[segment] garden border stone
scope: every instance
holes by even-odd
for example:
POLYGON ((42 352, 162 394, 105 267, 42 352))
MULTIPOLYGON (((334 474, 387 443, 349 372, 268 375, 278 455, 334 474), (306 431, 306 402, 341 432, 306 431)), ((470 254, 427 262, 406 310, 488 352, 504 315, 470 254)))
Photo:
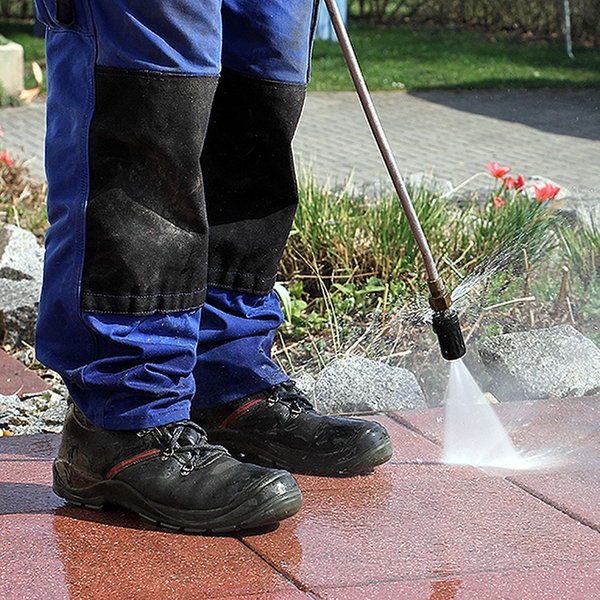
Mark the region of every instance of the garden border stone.
POLYGON ((24 342, 33 346, 35 338, 35 331, 42 280, 44 250, 39 245, 35 236, 30 232, 12 225, 5 225, 0 231, 0 342, 16 348, 24 342))
POLYGON ((377 361, 360 357, 352 357, 335 360, 318 375, 315 386, 315 406, 319 412, 327 414, 348 414, 373 413, 427 407, 424 394, 414 374, 407 369, 396 367, 377 361))
POLYGON ((570 325, 562 325, 556 327, 506 334, 487 339, 479 344, 479 354, 490 378, 490 391, 501 401, 592 396, 600 393, 600 349, 592 341, 570 325))

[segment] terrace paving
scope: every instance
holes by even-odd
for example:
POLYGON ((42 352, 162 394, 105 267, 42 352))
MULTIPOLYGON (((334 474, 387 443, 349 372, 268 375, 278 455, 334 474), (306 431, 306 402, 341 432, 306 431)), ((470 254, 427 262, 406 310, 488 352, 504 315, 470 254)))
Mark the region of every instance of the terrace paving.
MULTIPOLYGON (((374 92, 373 100, 403 175, 419 172, 430 173, 449 180, 456 186, 479 174, 467 187, 473 189, 489 186, 490 179, 484 164, 491 161, 512 167, 514 172, 551 179, 569 191, 571 197, 579 202, 598 204, 600 200, 600 123, 600 94, 598 90, 572 89, 544 89, 540 90, 497 90, 467 91, 442 90, 413 93, 397 92, 374 92)), ((296 140, 296 149, 304 166, 320 180, 340 184, 350 175, 358 186, 369 184, 389 186, 387 174, 355 94, 351 92, 309 94, 296 140)))
POLYGON ((161 531, 120 510, 97 512, 69 506, 51 492, 51 464, 60 436, 53 434, 0 438, 0 528, 4 542, 0 547, 0 598, 50 599, 137 598, 368 599, 448 600, 493 599, 535 599, 578 600, 600 596, 600 464, 599 397, 556 401, 513 403, 499 407, 500 415, 526 451, 551 451, 556 459, 550 468, 526 472, 490 472, 472 467, 440 464, 440 436, 444 417, 442 409, 407 411, 377 417, 390 431, 394 445, 394 458, 371 475, 344 479, 298 476, 306 502, 300 513, 271 530, 233 537, 195 536, 161 531))

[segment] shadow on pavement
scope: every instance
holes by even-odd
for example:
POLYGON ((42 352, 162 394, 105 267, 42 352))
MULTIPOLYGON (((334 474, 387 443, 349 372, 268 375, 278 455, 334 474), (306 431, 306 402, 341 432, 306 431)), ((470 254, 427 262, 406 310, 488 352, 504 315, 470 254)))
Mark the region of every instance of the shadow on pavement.
POLYGON ((525 90, 440 90, 417 92, 410 92, 411 95, 426 101, 444 105, 454 109, 506 121, 520 123, 546 132, 595 140, 600 140, 600 89, 547 89, 525 90))

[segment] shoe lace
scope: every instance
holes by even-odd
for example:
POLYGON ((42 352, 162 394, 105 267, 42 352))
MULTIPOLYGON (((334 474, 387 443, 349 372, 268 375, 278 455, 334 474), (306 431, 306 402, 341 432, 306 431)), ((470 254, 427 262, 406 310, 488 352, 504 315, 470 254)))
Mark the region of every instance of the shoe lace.
POLYGON ((296 386, 295 382, 290 380, 277 385, 270 390, 266 400, 267 404, 272 406, 278 402, 286 406, 290 412, 290 417, 295 418, 305 411, 314 411, 314 408, 308 399, 296 386))
POLYGON ((174 423, 142 430, 137 434, 141 436, 152 435, 161 448, 161 460, 167 460, 172 457, 182 464, 181 475, 187 477, 194 469, 206 466, 221 456, 228 453, 224 447, 210 444, 203 429, 192 421, 181 421, 174 423))

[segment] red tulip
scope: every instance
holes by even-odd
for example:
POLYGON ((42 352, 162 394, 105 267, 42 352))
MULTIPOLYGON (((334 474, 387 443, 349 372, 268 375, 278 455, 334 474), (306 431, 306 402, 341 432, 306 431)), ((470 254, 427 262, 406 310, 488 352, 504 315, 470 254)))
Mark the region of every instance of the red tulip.
POLYGON ((498 209, 507 203, 506 202, 506 201, 501 198, 503 197, 499 196, 496 196, 493 201, 493 204, 496 209, 498 209))
POLYGON ((551 183, 546 183, 543 187, 539 187, 534 184, 533 187, 534 187, 535 195, 537 199, 540 203, 545 201, 549 199, 553 199, 557 196, 560 191, 560 187, 552 185, 551 183))
POLYGON ((485 165, 493 176, 498 179, 502 179, 511 169, 510 167, 503 167, 496 163, 490 163, 485 165))
POLYGON ((523 175, 519 174, 516 178, 511 177, 507 177, 505 181, 505 187, 508 189, 513 189, 513 188, 517 191, 522 191, 525 186, 525 180, 523 175))
POLYGON ((4 150, 0 151, 0 161, 5 164, 9 166, 12 166, 15 162, 15 160, 10 158, 9 157, 6 151, 7 150, 4 150))

